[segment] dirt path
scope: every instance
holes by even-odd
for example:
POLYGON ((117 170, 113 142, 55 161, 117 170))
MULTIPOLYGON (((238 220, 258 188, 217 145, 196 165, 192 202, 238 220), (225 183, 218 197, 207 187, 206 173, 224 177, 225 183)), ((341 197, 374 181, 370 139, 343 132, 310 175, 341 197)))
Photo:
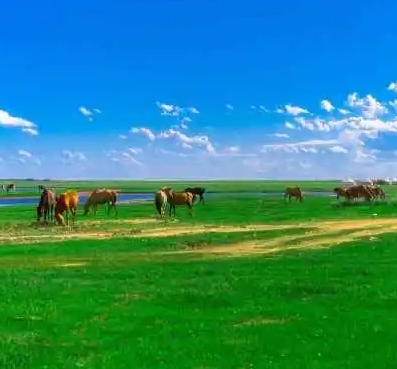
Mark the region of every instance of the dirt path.
POLYGON ((15 232, 0 236, 0 244, 25 244, 41 242, 62 242, 68 240, 89 240, 119 238, 154 238, 178 236, 184 235, 188 236, 206 233, 221 233, 250 232, 272 230, 307 228, 307 232, 303 234, 290 235, 278 237, 269 236, 269 239, 253 240, 230 244, 189 250, 183 250, 155 253, 159 255, 206 254, 213 257, 237 256, 274 253, 287 250, 329 247, 353 241, 363 237, 377 236, 383 233, 397 230, 397 219, 376 219, 340 220, 286 224, 261 224, 245 226, 217 226, 213 225, 195 226, 182 226, 171 224, 164 226, 140 230, 116 227, 123 223, 140 225, 157 223, 156 218, 140 218, 131 220, 98 221, 86 222, 90 225, 114 224, 115 228, 107 230, 89 231, 62 230, 62 233, 44 234, 35 234, 19 235, 15 232), (342 232, 350 232, 347 234, 339 234, 342 232))

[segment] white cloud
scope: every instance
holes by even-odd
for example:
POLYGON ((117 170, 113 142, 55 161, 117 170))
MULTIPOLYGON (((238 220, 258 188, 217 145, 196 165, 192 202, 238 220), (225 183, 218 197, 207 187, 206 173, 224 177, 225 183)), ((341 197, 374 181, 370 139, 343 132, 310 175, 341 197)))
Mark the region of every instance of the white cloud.
POLYGON ((94 120, 93 119, 94 114, 100 114, 101 112, 102 111, 96 108, 92 109, 87 108, 83 106, 80 106, 78 109, 80 113, 84 116, 90 121, 94 120))
POLYGON ((294 116, 300 115, 301 114, 305 114, 309 113, 309 111, 305 109, 298 106, 289 105, 285 105, 285 112, 294 116))
POLYGON ((66 164, 72 164, 78 162, 86 162, 87 160, 87 158, 84 153, 76 151, 67 150, 63 150, 61 153, 61 161, 66 164))
POLYGON ((322 100, 320 104, 322 109, 328 112, 330 112, 335 109, 335 108, 329 100, 322 100))
POLYGON ((155 134, 148 128, 142 127, 138 128, 135 127, 131 128, 130 132, 134 134, 141 134, 145 136, 151 140, 152 141, 154 141, 156 138, 155 134))
POLYGON ((138 166, 140 167, 144 167, 144 164, 142 162, 135 158, 135 155, 142 153, 142 150, 138 148, 129 148, 128 150, 124 151, 112 150, 104 154, 112 161, 120 164, 127 165, 133 164, 138 166))
POLYGON ((391 82, 388 87, 388 90, 390 90, 397 93, 397 82, 391 82))
POLYGON ((166 139, 173 138, 180 144, 186 144, 192 146, 197 146, 203 148, 207 152, 211 154, 215 154, 216 153, 215 149, 213 145, 209 140, 208 136, 204 135, 187 136, 187 135, 181 132, 174 129, 169 129, 159 134, 158 138, 162 139, 166 139))
POLYGON ((289 122, 285 122, 285 127, 289 129, 295 129, 296 128, 293 124, 289 122))
POLYGON ((264 105, 260 105, 256 106, 257 105, 252 105, 249 107, 253 110, 264 113, 268 113, 269 111, 264 105))
POLYGON ((137 155, 142 153, 142 149, 138 148, 128 148, 128 152, 133 155, 137 155))
POLYGON ((289 135, 287 134, 277 133, 273 135, 276 137, 281 138, 289 138, 289 135))
POLYGON ((338 109, 338 110, 342 115, 346 115, 349 114, 349 111, 345 109, 338 109))
POLYGON ((32 135, 36 135, 38 134, 38 130, 37 125, 30 121, 23 118, 13 116, 6 111, 0 109, 0 127, 9 128, 18 128, 22 130, 24 132, 32 135), (32 133, 35 132, 36 134, 32 133))
POLYGON ((34 156, 31 152, 21 149, 17 151, 17 159, 20 163, 29 164, 41 165, 41 163, 40 159, 34 156))
POLYGON ((234 107, 230 104, 226 104, 226 109, 230 110, 234 110, 234 107))
POLYGON ((330 151, 334 153, 342 153, 346 154, 348 151, 344 148, 342 146, 336 145, 337 146, 332 146, 329 148, 329 152, 330 151))
POLYGON ((24 128, 23 127, 22 132, 27 133, 30 135, 35 136, 39 135, 38 134, 38 130, 33 128, 24 128))
POLYGON ((183 115, 186 115, 190 113, 193 114, 199 114, 199 110, 195 107, 189 107, 185 108, 177 105, 162 103, 156 100, 156 104, 160 110, 161 114, 161 115, 179 117, 183 115))
POLYGON ((128 138, 126 135, 119 135, 119 138, 124 140, 128 138))

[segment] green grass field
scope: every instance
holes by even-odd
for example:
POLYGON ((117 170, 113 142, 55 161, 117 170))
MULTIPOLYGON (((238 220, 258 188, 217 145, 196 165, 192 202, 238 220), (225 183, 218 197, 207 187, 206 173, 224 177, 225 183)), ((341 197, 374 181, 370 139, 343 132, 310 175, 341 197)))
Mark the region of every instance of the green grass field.
POLYGON ((279 198, 222 198, 213 198, 204 206, 195 206, 193 219, 189 218, 185 208, 177 208, 177 221, 156 220, 152 203, 120 205, 118 217, 106 217, 102 209, 97 216, 82 217, 80 210, 77 225, 73 228, 35 226, 32 207, 0 208, 0 312, 0 368, 36 369, 49 368, 126 369, 137 368, 224 369, 263 368, 276 369, 394 368, 397 358, 393 344, 397 323, 395 312, 397 297, 395 282, 397 278, 397 207, 390 203, 338 207, 334 199, 308 196, 303 203, 285 203, 279 198))
POLYGON ((108 188, 119 189, 123 192, 138 193, 151 193, 157 191, 157 189, 165 185, 169 185, 176 189, 182 190, 188 187, 205 187, 207 191, 216 192, 233 192, 282 191, 288 186, 294 186, 298 185, 308 191, 313 191, 329 190, 335 187, 339 183, 336 181, 257 181, 194 181, 171 181, 167 180, 161 181, 74 181, 24 181, 2 180, 1 184, 15 183, 17 187, 17 194, 25 195, 38 194, 37 188, 40 183, 50 188, 54 188, 60 191, 67 189, 74 189, 84 191, 89 191, 98 188, 108 188))

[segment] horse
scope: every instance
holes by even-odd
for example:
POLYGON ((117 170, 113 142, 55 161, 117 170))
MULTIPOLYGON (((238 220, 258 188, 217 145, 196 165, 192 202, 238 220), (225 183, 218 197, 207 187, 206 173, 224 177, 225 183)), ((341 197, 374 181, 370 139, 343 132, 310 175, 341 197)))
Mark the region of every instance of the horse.
POLYGON ((42 216, 44 217, 44 222, 48 222, 47 221, 49 217, 50 222, 54 220, 54 210, 56 203, 56 198, 55 193, 51 190, 45 189, 42 193, 40 199, 40 200, 36 209, 37 218, 37 222, 39 222, 42 216))
POLYGON ((340 198, 341 197, 345 197, 346 200, 348 200, 350 199, 349 194, 346 190, 346 188, 337 187, 333 189, 333 191, 336 195, 338 201, 340 198))
POLYGON ((16 191, 16 187, 14 183, 13 183, 6 185, 6 189, 5 187, 7 193, 11 192, 11 191, 15 192, 16 191))
POLYGON ((108 204, 108 209, 107 214, 109 215, 112 208, 117 216, 117 208, 116 204, 117 200, 117 194, 114 190, 100 189, 95 189, 91 194, 84 205, 84 215, 87 215, 92 207, 95 216, 97 211, 97 206, 103 204, 108 204))
POLYGON ((372 191, 365 185, 354 185, 356 186, 351 186, 346 188, 345 190, 348 199, 352 199, 352 198, 357 200, 360 198, 364 198, 368 203, 373 197, 372 191))
POLYGON ((69 214, 73 215, 72 216, 72 223, 75 223, 78 201, 79 203, 79 197, 77 191, 69 190, 63 193, 62 193, 56 198, 55 213, 55 220, 59 223, 57 224, 65 225, 65 221, 62 215, 65 211, 66 215, 66 224, 69 225, 69 214))
POLYGON ((195 195, 199 196, 199 205, 201 202, 204 206, 205 203, 204 196, 205 191, 206 193, 206 189, 204 188, 199 187, 195 187, 193 188, 187 188, 183 191, 185 192, 189 192, 195 195))
POLYGON ((186 205, 189 209, 189 215, 193 217, 193 213, 192 209, 194 201, 196 197, 195 195, 189 192, 175 192, 169 187, 164 187, 163 189, 167 197, 167 201, 168 201, 170 205, 169 214, 170 218, 172 215, 172 210, 175 218, 176 206, 177 205, 186 205))
POLYGON ((166 207, 168 202, 167 195, 165 191, 165 189, 168 187, 162 187, 164 188, 160 188, 155 194, 154 201, 156 210, 160 217, 163 218, 165 214, 166 207))
POLYGON ((303 198, 302 192, 300 188, 301 187, 287 187, 284 194, 284 199, 288 198, 289 203, 291 201, 291 197, 295 197, 297 201, 302 202, 303 198))
POLYGON ((45 190, 47 188, 45 186, 40 184, 39 186, 38 184, 38 191, 40 192, 45 190))
POLYGON ((367 185, 366 187, 369 192, 374 199, 379 199, 385 200, 386 196, 385 193, 381 187, 377 185, 367 185))

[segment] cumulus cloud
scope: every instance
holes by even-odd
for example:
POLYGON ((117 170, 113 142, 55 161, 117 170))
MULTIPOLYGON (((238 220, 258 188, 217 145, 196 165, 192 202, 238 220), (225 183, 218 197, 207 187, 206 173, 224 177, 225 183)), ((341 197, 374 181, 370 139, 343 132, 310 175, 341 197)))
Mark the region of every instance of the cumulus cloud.
POLYGON ((199 135, 189 136, 181 132, 174 129, 169 129, 159 134, 158 138, 163 139, 168 139, 172 138, 176 140, 179 144, 183 144, 191 146, 195 146, 203 148, 207 152, 215 155, 216 151, 213 145, 210 141, 208 136, 204 135, 199 135))
POLYGON ((199 110, 195 107, 183 107, 176 105, 164 103, 157 101, 156 100, 156 104, 159 109, 160 109, 161 115, 179 117, 184 115, 193 114, 200 114, 199 110))
POLYGON ((38 135, 38 128, 36 124, 30 121, 20 117, 13 116, 9 113, 7 111, 3 110, 0 109, 0 127, 9 128, 17 128, 23 130, 21 131, 32 135, 38 135))
POLYGON ((329 112, 330 112, 335 109, 331 102, 328 100, 322 100, 320 103, 321 108, 326 111, 329 112))
POLYGON ((148 128, 143 127, 137 128, 138 127, 135 127, 131 128, 130 132, 134 134, 141 134, 145 136, 150 140, 153 141, 156 139, 156 135, 148 128))
POLYGON ((285 110, 281 109, 277 109, 276 112, 281 113, 286 113, 295 116, 303 114, 308 114, 309 112, 308 110, 298 106, 289 105, 285 105, 285 110))

